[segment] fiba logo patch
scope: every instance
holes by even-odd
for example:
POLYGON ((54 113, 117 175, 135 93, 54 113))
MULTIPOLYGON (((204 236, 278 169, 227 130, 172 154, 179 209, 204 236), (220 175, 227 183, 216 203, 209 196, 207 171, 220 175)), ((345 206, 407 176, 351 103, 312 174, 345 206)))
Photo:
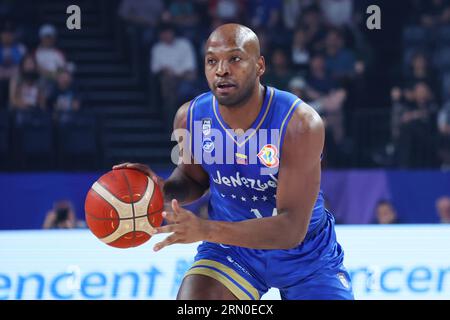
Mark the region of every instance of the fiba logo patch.
POLYGON ((203 119, 202 120, 202 132, 204 136, 206 136, 210 134, 211 132, 212 120, 209 118, 205 118, 203 119))
POLYGON ((343 274, 345 273, 338 273, 337 276, 340 281, 345 288, 348 289, 350 288, 350 285, 345 275, 343 274))
POLYGON ((279 164, 278 154, 278 150, 275 145, 271 144, 265 144, 261 149, 257 156, 260 159, 261 163, 265 165, 266 167, 273 168, 277 167, 279 164))
POLYGON ((207 138, 203 140, 203 144, 202 147, 205 152, 211 153, 213 151, 215 147, 213 141, 209 138, 207 138))

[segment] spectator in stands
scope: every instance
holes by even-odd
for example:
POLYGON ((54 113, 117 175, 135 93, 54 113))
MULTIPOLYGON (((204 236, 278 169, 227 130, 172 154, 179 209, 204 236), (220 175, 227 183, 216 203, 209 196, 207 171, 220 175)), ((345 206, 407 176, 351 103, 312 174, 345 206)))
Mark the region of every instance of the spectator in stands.
POLYGON ((167 130, 171 130, 173 118, 178 108, 180 99, 185 98, 186 95, 195 95, 195 84, 197 80, 197 70, 196 55, 192 44, 189 39, 182 37, 176 37, 174 27, 169 24, 164 24, 160 26, 159 37, 159 41, 152 47, 151 54, 151 73, 159 79, 161 90, 162 106, 167 126, 167 130), (177 94, 181 87, 183 90, 183 97, 177 94), (191 94, 188 93, 189 91, 188 87, 192 87, 191 94))
POLYGON ((324 95, 337 88, 338 84, 335 79, 332 78, 330 74, 326 68, 326 64, 325 57, 319 54, 315 54, 311 59, 309 66, 309 71, 307 75, 307 82, 310 87, 312 91, 311 93, 314 99, 324 95))
POLYGON ((432 0, 430 1, 423 1, 424 5, 421 12, 420 19, 422 26, 429 28, 442 24, 448 24, 450 21, 450 6, 447 0, 432 0))
POLYGON ((56 43, 57 35, 56 29, 53 25, 45 24, 39 30, 40 42, 35 52, 35 56, 40 74, 46 79, 55 80, 58 69, 66 67, 66 59, 64 53, 56 47, 56 43))
POLYGON ((0 108, 7 105, 10 79, 18 72, 18 67, 26 52, 26 47, 22 44, 17 42, 15 38, 15 29, 11 23, 6 23, 0 32, 0 108))
POLYGON ((78 111, 80 108, 80 100, 79 95, 77 91, 74 87, 73 82, 72 75, 69 70, 65 69, 59 69, 56 79, 57 82, 56 86, 48 98, 48 102, 49 106, 53 111, 57 112, 78 111))
POLYGON ((273 86, 282 90, 288 90, 289 82, 294 75, 291 70, 287 56, 285 52, 282 49, 278 48, 274 50, 271 56, 271 63, 267 66, 268 70, 264 76, 264 80, 267 85, 273 86))
POLYGON ((20 65, 18 74, 11 79, 10 84, 10 92, 9 96, 10 102, 10 108, 18 110, 30 110, 38 108, 45 109, 46 101, 43 86, 39 79, 37 64, 33 55, 29 54, 24 57, 20 65))
POLYGON ((376 224, 394 224, 399 223, 399 221, 397 213, 393 205, 390 201, 386 200, 381 200, 377 205, 375 211, 376 224))
POLYGON ((438 139, 438 156, 439 156, 442 168, 450 168, 450 99, 444 105, 439 112, 438 117, 438 130, 439 134, 438 139))
POLYGON ((309 48, 314 52, 318 52, 324 49, 324 41, 326 34, 326 30, 324 26, 323 19, 319 8, 315 5, 311 5, 310 7, 305 8, 299 20, 299 27, 303 28, 306 32, 308 43, 309 48))
POLYGON ((345 135, 343 116, 343 107, 347 94, 345 89, 341 88, 335 80, 330 77, 326 69, 324 56, 320 55, 316 55, 311 58, 310 69, 307 78, 308 89, 307 92, 308 97, 315 102, 314 104, 318 111, 322 116, 332 138, 338 145, 342 143, 345 135))
POLYGON ((343 35, 339 29, 333 28, 328 31, 325 41, 326 65, 328 70, 333 78, 338 79, 353 77, 355 72, 356 57, 354 53, 351 49, 345 47, 344 39, 343 35))
POLYGON ((86 224, 82 221, 77 219, 73 205, 70 201, 65 200, 61 200, 54 203, 53 209, 47 213, 43 226, 43 229, 65 229, 84 228, 86 224))
POLYGON ((300 28, 295 31, 293 38, 292 45, 291 58, 295 69, 299 71, 304 73, 307 69, 310 61, 310 50, 308 46, 308 41, 306 31, 302 28, 300 28))
POLYGON ((241 15, 242 15, 244 11, 244 7, 242 1, 236 0, 213 0, 208 2, 209 9, 208 7, 209 14, 212 20, 219 20, 225 23, 230 22, 242 21, 241 15))
POLYGON ((283 0, 282 10, 281 14, 285 29, 292 30, 297 27, 301 16, 305 9, 306 8, 311 6, 315 0, 305 0, 301 1, 283 0))
POLYGON ((170 17, 171 22, 176 26, 178 30, 183 33, 183 35, 190 38, 194 38, 197 27, 199 21, 199 17, 197 13, 195 5, 191 1, 185 0, 175 0, 170 3, 168 10, 170 17))
POLYGON ((405 97, 410 100, 412 95, 411 88, 413 88, 415 84, 422 81, 426 83, 432 90, 439 87, 438 75, 435 71, 430 65, 429 60, 424 52, 416 52, 413 56, 411 60, 411 64, 406 72, 403 86, 405 89, 405 97))
POLYGON ((437 211, 440 221, 440 223, 450 223, 450 197, 448 196, 443 196, 439 198, 438 198, 436 202, 436 207, 437 211))
POLYGON ((265 0, 248 0, 247 6, 246 10, 248 15, 249 23, 253 28, 257 28, 263 26, 268 29, 273 29, 279 27, 281 22, 281 12, 282 0, 273 0, 269 1, 265 0))
POLYGON ((319 5, 320 3, 320 8, 323 16, 326 22, 330 25, 336 27, 341 27, 348 26, 352 23, 353 13, 353 0, 320 0, 319 5))
POLYGON ((307 87, 306 82, 303 77, 297 76, 292 78, 289 82, 288 89, 288 91, 292 93, 303 100, 309 104, 314 107, 309 99, 309 97, 307 93, 307 87))
POLYGON ((435 163, 434 154, 435 156, 435 144, 433 131, 434 125, 433 118, 437 109, 431 92, 427 84, 423 82, 420 82, 415 85, 411 96, 412 102, 402 101, 402 94, 398 91, 394 91, 392 95, 393 102, 392 117, 392 133, 396 150, 398 165, 404 168, 433 167, 435 163))
POLYGON ((143 45, 148 45, 153 42, 155 35, 155 31, 160 21, 161 17, 165 17, 164 10, 164 2, 161 0, 122 0, 118 10, 118 15, 133 28, 138 33, 143 45))

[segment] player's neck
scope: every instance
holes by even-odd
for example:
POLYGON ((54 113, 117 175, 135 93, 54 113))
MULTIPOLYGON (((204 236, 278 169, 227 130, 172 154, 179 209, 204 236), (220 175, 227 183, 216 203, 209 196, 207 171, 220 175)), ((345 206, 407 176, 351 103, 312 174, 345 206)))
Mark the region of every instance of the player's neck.
POLYGON ((254 122, 258 116, 262 107, 264 100, 265 93, 265 89, 263 85, 259 84, 255 88, 252 94, 248 100, 241 105, 230 108, 219 104, 219 111, 223 119, 228 125, 231 128, 235 130, 238 129, 248 130, 254 122))

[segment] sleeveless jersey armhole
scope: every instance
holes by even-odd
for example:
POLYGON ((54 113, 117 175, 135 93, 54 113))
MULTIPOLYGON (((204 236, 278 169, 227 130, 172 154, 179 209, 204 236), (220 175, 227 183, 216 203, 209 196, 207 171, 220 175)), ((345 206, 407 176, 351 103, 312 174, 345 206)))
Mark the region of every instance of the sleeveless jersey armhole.
POLYGON ((280 160, 281 159, 282 147, 282 143, 283 143, 287 127, 290 120, 295 111, 303 102, 302 100, 298 98, 293 102, 283 120, 280 129, 280 136, 277 147, 278 147, 280 160))

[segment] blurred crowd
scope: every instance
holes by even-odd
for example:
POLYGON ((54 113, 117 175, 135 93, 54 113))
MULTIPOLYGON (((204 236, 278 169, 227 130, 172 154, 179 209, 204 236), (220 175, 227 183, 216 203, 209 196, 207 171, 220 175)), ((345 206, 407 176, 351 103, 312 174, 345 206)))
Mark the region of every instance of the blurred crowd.
MULTIPOLYGON (((398 43, 384 43, 387 39, 372 41, 378 31, 369 31, 366 26, 368 0, 117 0, 117 15, 138 38, 141 51, 147 53, 143 68, 149 78, 151 103, 161 108, 166 128, 171 128, 173 116, 180 105, 208 88, 203 73, 203 50, 205 41, 212 30, 223 23, 236 22, 247 25, 257 33, 268 66, 262 83, 293 92, 317 110, 324 119, 327 134, 324 161, 324 166, 331 168, 366 167, 423 168, 450 168, 450 0, 410 0, 397 5, 403 9, 400 17, 389 11, 382 18, 383 38, 391 34, 398 43), (377 103, 383 106, 377 108, 388 117, 372 118, 368 112, 363 123, 355 115, 374 108, 377 103), (361 164, 358 155, 367 150, 369 160, 361 164), (373 142, 382 149, 378 154, 373 155, 373 142), (379 137, 373 127, 387 132, 379 137), (397 39, 395 35, 397 29, 401 33, 397 39), (355 127, 362 127, 364 135, 359 131, 355 127)), ((2 14, 4 7, 0 5, 0 109, 9 109, 19 113, 32 110, 50 113, 79 110, 82 102, 81 95, 74 80, 74 66, 58 46, 58 34, 54 25, 40 23, 37 27, 29 28, 26 21, 10 19, 2 14)), ((393 2, 385 1, 382 10, 386 10, 393 2)))
POLYGON ((446 0, 434 0, 430 1, 412 1, 413 7, 409 16, 408 24, 403 31, 403 64, 395 80, 396 82, 391 91, 392 111, 392 142, 398 152, 396 159, 400 167, 414 168, 442 166, 444 168, 450 167, 450 35, 450 2, 446 0))
POLYGON ((5 107, 15 111, 46 111, 50 112, 67 111, 77 111, 80 107, 80 100, 79 95, 73 84, 72 76, 74 67, 73 63, 68 62, 64 54, 57 46, 57 30, 52 24, 43 24, 38 31, 39 42, 36 47, 27 47, 20 39, 20 35, 13 21, 3 20, 0 27, 0 108, 5 107))
MULTIPOLYGON (((373 215, 374 219, 373 224, 397 224, 406 223, 399 218, 399 214, 393 203, 389 200, 384 199, 379 201, 376 207, 373 215)), ((436 213, 441 224, 446 224, 450 223, 450 196, 441 196, 436 199, 435 203, 436 213)))
POLYGON ((203 54, 204 44, 210 32, 223 23, 238 22, 247 25, 257 33, 261 43, 261 50, 267 61, 267 70, 262 80, 264 84, 291 91, 313 106, 322 116, 325 121, 328 135, 327 148, 329 154, 326 158, 330 166, 345 165, 347 159, 351 157, 353 146, 345 127, 345 105, 349 103, 363 103, 365 96, 365 68, 368 56, 364 56, 367 47, 360 29, 356 27, 361 17, 354 14, 356 3, 352 0, 319 0, 293 1, 273 0, 269 1, 255 0, 240 1, 236 0, 193 1, 179 0, 166 1, 158 0, 122 0, 118 13, 140 37, 142 47, 149 50, 149 68, 152 79, 152 86, 158 86, 156 103, 162 106, 165 115, 166 127, 170 128, 174 114, 179 106, 199 93, 208 89, 203 76, 203 54))
MULTIPOLYGON (((86 224, 84 220, 80 219, 74 209, 74 204, 70 201, 65 199, 55 201, 52 209, 47 212, 42 227, 44 229, 66 229, 85 228, 86 224)), ((372 224, 381 224, 386 225, 407 223, 399 217, 400 215, 392 202, 387 199, 382 199, 377 204, 374 211, 372 224)), ((435 204, 436 212, 429 214, 435 214, 438 218, 438 223, 445 224, 450 224, 450 196, 441 196, 436 199, 435 204)), ((208 204, 209 198, 208 196, 204 196, 197 201, 185 207, 198 215, 202 218, 207 219, 208 217, 208 204)), ((340 225, 343 222, 337 221, 340 225)))
MULTIPOLYGON (((316 109, 324 119, 327 131, 326 164, 330 167, 347 167, 352 165, 352 156, 361 146, 355 144, 355 134, 351 132, 352 111, 370 106, 372 100, 376 99, 376 89, 368 85, 368 77, 379 71, 373 70, 371 75, 366 72, 373 67, 374 49, 367 40, 364 13, 369 3, 365 1, 343 0, 306 0, 302 1, 284 0, 215 0, 211 1, 201 0, 122 0, 118 14, 138 34, 143 48, 149 51, 149 69, 153 80, 152 87, 158 87, 156 103, 162 106, 168 128, 178 106, 207 88, 202 73, 202 58, 204 41, 212 30, 221 24, 229 22, 239 22, 252 28, 260 38, 262 50, 267 62, 267 71, 263 78, 264 83, 296 94, 316 109)), ((450 4, 448 0, 411 0, 402 8, 404 17, 403 40, 404 60, 398 62, 402 67, 395 71, 385 70, 384 82, 391 84, 391 107, 383 110, 390 113, 391 131, 385 144, 384 159, 378 165, 408 168, 450 167, 450 76, 448 72, 450 65, 450 4), (418 34, 423 34, 421 44, 418 34)), ((384 16, 385 20, 398 18, 384 16)))

